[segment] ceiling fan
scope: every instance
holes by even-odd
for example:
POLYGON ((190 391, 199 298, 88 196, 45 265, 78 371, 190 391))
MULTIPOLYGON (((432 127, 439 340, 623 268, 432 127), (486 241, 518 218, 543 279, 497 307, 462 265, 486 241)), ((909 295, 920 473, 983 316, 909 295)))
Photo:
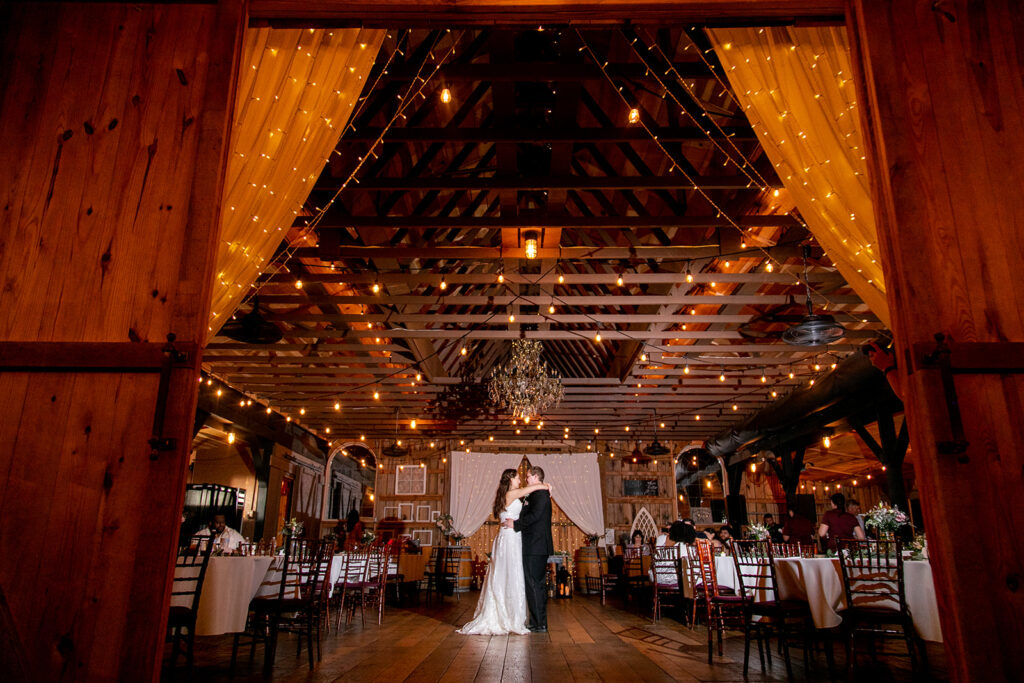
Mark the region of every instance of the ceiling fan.
POLYGON ((786 343, 799 346, 817 346, 830 344, 842 338, 846 329, 829 314, 815 314, 813 310, 807 267, 807 259, 810 255, 810 245, 803 245, 803 267, 807 314, 802 321, 784 331, 782 337, 786 343))
POLYGON ((273 323, 265 319, 259 311, 258 297, 254 297, 252 310, 239 318, 237 315, 223 325, 219 334, 243 343, 254 344, 272 344, 282 340, 283 332, 273 323))

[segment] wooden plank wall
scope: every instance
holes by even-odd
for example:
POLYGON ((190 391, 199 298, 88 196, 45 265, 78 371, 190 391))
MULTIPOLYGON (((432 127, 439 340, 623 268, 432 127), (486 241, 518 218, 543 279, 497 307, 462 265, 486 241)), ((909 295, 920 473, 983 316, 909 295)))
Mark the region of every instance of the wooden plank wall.
MULTIPOLYGON (((199 347, 208 311, 229 116, 244 15, 240 1, 216 4, 154 5, 51 3, 4 3, 0 8, 0 169, 3 215, 0 236, 0 341, 63 342, 71 359, 79 342, 163 342, 169 332, 199 347)), ((155 375, 65 372, 0 374, 0 604, 0 662, 14 680, 155 679, 164 637, 170 581, 192 431, 199 354, 170 376, 164 435, 177 438, 177 450, 149 458, 159 378, 155 375)))
POLYGON ((675 487, 674 456, 662 456, 647 463, 634 464, 624 455, 617 454, 613 459, 604 455, 598 458, 602 481, 602 496, 604 504, 605 526, 615 530, 617 539, 621 533, 627 533, 641 508, 646 507, 658 525, 675 520, 679 514, 679 502, 675 487), (627 497, 623 495, 623 483, 624 479, 658 479, 659 497, 627 497))
POLYGON ((379 456, 375 488, 374 520, 378 522, 393 514, 391 508, 397 509, 400 504, 412 505, 412 518, 403 520, 404 533, 412 534, 416 530, 432 530, 432 544, 437 545, 440 541, 440 533, 433 521, 416 521, 417 508, 425 506, 444 515, 449 512, 448 498, 450 463, 446 453, 435 451, 420 451, 401 458, 379 456), (396 467, 417 468, 421 466, 426 469, 426 489, 424 495, 395 495, 396 467))
POLYGON ((1024 342, 1024 290, 1018 282, 1024 249, 1024 133, 1024 7, 1016 0, 942 2, 854 0, 850 19, 859 109, 864 129, 881 250, 896 341, 917 482, 928 511, 925 519, 951 678, 958 681, 1019 679, 1020 645, 1024 640, 1024 546, 1018 540, 1024 521, 1020 497, 1024 481, 1024 375, 987 373, 958 376, 953 383, 967 447, 960 454, 941 447, 942 442, 957 439, 940 372, 922 368, 921 360, 940 331, 956 342, 1024 342))

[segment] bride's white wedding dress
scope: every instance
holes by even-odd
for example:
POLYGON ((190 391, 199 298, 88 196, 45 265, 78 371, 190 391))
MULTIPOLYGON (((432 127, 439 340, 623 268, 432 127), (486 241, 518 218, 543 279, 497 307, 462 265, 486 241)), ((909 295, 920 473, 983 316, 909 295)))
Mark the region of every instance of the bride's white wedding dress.
MULTIPOLYGON (((527 610, 524 575, 522 560, 522 538, 519 532, 502 527, 493 543, 489 568, 474 615, 474 619, 457 631, 463 634, 500 635, 511 633, 527 635, 527 610)), ((523 503, 516 498, 500 516, 500 520, 518 519, 523 503)))

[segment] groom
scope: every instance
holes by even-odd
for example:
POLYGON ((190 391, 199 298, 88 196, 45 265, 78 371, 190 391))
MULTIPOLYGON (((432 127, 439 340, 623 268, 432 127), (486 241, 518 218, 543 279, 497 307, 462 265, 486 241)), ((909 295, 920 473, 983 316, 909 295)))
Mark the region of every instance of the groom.
MULTIPOLYGON (((550 492, 542 488, 529 495, 517 521, 507 520, 504 525, 522 533, 523 563, 527 604, 530 616, 528 628, 532 632, 547 633, 546 606, 546 574, 548 557, 553 554, 552 528, 551 517, 552 512, 550 492)), ((534 465, 528 470, 527 486, 544 482, 544 470, 534 465)))

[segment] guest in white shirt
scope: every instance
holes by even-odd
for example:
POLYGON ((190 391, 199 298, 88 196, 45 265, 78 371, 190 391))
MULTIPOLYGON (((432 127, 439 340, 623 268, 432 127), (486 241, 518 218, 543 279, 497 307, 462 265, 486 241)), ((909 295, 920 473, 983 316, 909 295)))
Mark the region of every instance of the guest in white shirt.
POLYGON ((244 537, 238 532, 226 526, 226 519, 224 515, 215 515, 211 527, 200 530, 196 535, 209 535, 213 534, 215 547, 219 547, 223 553, 232 553, 237 551, 239 545, 245 541, 244 537))

